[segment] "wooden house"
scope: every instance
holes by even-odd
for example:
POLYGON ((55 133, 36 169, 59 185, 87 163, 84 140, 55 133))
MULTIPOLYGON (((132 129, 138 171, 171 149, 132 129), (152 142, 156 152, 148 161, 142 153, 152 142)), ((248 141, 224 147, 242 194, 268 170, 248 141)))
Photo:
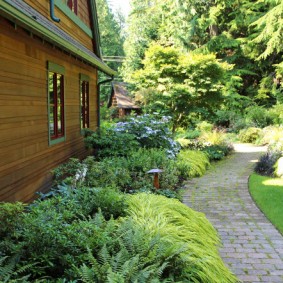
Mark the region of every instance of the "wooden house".
POLYGON ((120 82, 113 82, 112 85, 112 90, 110 98, 108 104, 108 108, 112 108, 117 109, 117 118, 121 118, 132 113, 134 110, 138 115, 141 111, 140 107, 134 103, 129 95, 125 84, 120 82))
POLYGON ((111 77, 115 74, 101 59, 99 44, 99 38, 95 0, 0 0, 0 201, 14 201, 18 200, 27 202, 33 199, 36 191, 46 191, 50 188, 52 179, 50 171, 71 157, 77 157, 81 158, 87 155, 83 140, 83 132, 86 127, 95 130, 98 126, 99 120, 98 71, 102 71, 111 77))

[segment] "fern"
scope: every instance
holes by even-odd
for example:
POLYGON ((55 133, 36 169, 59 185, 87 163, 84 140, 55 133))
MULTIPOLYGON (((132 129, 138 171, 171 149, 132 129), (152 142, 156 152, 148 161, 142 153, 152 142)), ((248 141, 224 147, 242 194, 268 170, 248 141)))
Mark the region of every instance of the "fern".
POLYGON ((172 263, 185 249, 175 249, 172 253, 172 247, 167 243, 160 241, 160 236, 151 237, 145 229, 137 226, 130 219, 124 219, 121 223, 116 232, 115 237, 116 241, 111 245, 103 247, 97 255, 88 250, 88 259, 90 266, 83 265, 78 270, 82 281, 87 283, 90 282, 126 282, 150 283, 159 282, 176 282, 174 279, 162 278, 167 269, 175 267, 172 263))
POLYGON ((0 258, 0 282, 3 283, 10 282, 8 283, 20 282, 22 283, 29 282, 28 279, 31 275, 22 275, 28 273, 29 270, 36 265, 36 263, 28 264, 27 264, 23 266, 18 266, 19 260, 19 256, 16 255, 12 257, 5 256, 0 258))

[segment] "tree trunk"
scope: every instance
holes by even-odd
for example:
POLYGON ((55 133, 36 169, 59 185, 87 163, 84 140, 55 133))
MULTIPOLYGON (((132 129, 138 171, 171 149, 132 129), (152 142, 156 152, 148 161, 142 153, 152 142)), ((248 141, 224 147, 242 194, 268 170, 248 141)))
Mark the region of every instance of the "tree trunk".
POLYGON ((209 28, 209 33, 211 37, 217 36, 219 32, 218 30, 218 26, 214 24, 212 25, 210 25, 209 28))

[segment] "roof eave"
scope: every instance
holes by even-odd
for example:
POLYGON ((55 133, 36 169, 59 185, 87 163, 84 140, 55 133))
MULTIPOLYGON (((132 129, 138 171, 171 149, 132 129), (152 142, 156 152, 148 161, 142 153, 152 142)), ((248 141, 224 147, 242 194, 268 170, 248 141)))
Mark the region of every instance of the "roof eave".
POLYGON ((93 57, 69 43, 68 41, 54 33, 48 29, 37 22, 36 19, 29 17, 19 10, 12 6, 7 2, 1 1, 0 4, 0 14, 7 15, 13 20, 18 23, 20 23, 29 28, 30 30, 39 34, 45 39, 52 42, 55 45, 59 46, 59 47, 68 51, 76 55, 87 62, 97 67, 101 71, 110 76, 114 76, 118 73, 109 67, 103 62, 93 57))

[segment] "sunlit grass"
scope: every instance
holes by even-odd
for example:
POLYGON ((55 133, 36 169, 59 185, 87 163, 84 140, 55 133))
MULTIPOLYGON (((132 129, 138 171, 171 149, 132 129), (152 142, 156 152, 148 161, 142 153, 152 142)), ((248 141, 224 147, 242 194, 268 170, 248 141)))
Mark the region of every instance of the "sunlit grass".
POLYGON ((266 216, 283 235, 283 179, 267 177, 254 174, 250 177, 249 186, 250 192, 253 198, 259 207, 266 216))

